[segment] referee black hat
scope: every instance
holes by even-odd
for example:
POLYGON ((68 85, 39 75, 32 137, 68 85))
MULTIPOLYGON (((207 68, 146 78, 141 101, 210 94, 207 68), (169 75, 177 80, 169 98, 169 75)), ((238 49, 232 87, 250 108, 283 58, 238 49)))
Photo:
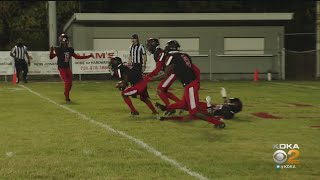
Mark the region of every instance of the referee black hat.
POLYGON ((137 34, 132 34, 131 39, 139 39, 137 34))

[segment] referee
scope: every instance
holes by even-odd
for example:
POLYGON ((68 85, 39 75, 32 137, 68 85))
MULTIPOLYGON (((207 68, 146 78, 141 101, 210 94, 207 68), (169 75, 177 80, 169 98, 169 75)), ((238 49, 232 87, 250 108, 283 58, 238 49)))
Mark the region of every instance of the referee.
POLYGON ((23 45, 22 40, 23 39, 19 38, 16 46, 13 47, 10 53, 10 56, 14 58, 15 62, 16 73, 17 77, 17 83, 21 82, 20 81, 20 72, 23 71, 23 79, 26 84, 27 82, 28 66, 29 65, 30 67, 30 61, 32 58, 33 57, 29 56, 27 49, 27 47, 23 45), (27 64, 25 58, 26 55, 28 60, 28 65, 27 64))
POLYGON ((142 73, 145 71, 146 67, 147 58, 146 53, 145 47, 143 45, 139 43, 139 39, 137 34, 133 34, 131 37, 132 43, 129 50, 130 50, 129 60, 128 63, 131 64, 132 64, 133 68, 137 69, 138 71, 142 73))

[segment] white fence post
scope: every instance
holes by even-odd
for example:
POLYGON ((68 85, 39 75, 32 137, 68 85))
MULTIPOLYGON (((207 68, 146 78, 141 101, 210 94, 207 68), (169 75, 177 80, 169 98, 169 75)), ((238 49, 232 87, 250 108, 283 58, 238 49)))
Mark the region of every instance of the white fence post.
POLYGON ((281 58, 281 65, 282 63, 281 70, 281 75, 282 75, 281 79, 284 80, 285 80, 285 48, 282 49, 281 58))
POLYGON ((209 74, 210 72, 209 76, 210 82, 212 79, 212 52, 210 48, 209 51, 209 67, 210 65, 209 70, 209 74))

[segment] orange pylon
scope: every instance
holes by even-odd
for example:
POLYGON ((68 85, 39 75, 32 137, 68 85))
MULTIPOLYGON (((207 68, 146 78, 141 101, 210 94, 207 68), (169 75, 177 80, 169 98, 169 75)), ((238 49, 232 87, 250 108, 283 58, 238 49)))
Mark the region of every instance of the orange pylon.
POLYGON ((254 74, 254 81, 259 81, 259 73, 258 69, 255 69, 254 74))

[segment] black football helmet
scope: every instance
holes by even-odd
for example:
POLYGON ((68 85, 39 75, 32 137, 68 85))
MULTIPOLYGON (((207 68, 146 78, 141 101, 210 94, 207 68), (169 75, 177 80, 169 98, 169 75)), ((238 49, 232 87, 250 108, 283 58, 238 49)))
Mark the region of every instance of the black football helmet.
POLYGON ((242 101, 238 98, 229 98, 229 102, 228 104, 230 105, 231 109, 234 113, 238 113, 238 112, 242 111, 242 107, 243 107, 242 101))
POLYGON ((67 34, 63 33, 59 36, 59 43, 62 44, 68 44, 69 43, 69 39, 67 34))
POLYGON ((180 49, 180 44, 175 40, 172 40, 168 41, 164 49, 164 51, 168 52, 171 51, 179 51, 180 49))
POLYGON ((116 70, 120 65, 122 65, 122 59, 119 57, 113 57, 115 58, 111 58, 109 64, 109 69, 113 71, 117 71, 116 70))
POLYGON ((154 54, 154 53, 156 49, 160 44, 158 39, 154 38, 149 38, 146 43, 147 50, 152 54, 154 54))

